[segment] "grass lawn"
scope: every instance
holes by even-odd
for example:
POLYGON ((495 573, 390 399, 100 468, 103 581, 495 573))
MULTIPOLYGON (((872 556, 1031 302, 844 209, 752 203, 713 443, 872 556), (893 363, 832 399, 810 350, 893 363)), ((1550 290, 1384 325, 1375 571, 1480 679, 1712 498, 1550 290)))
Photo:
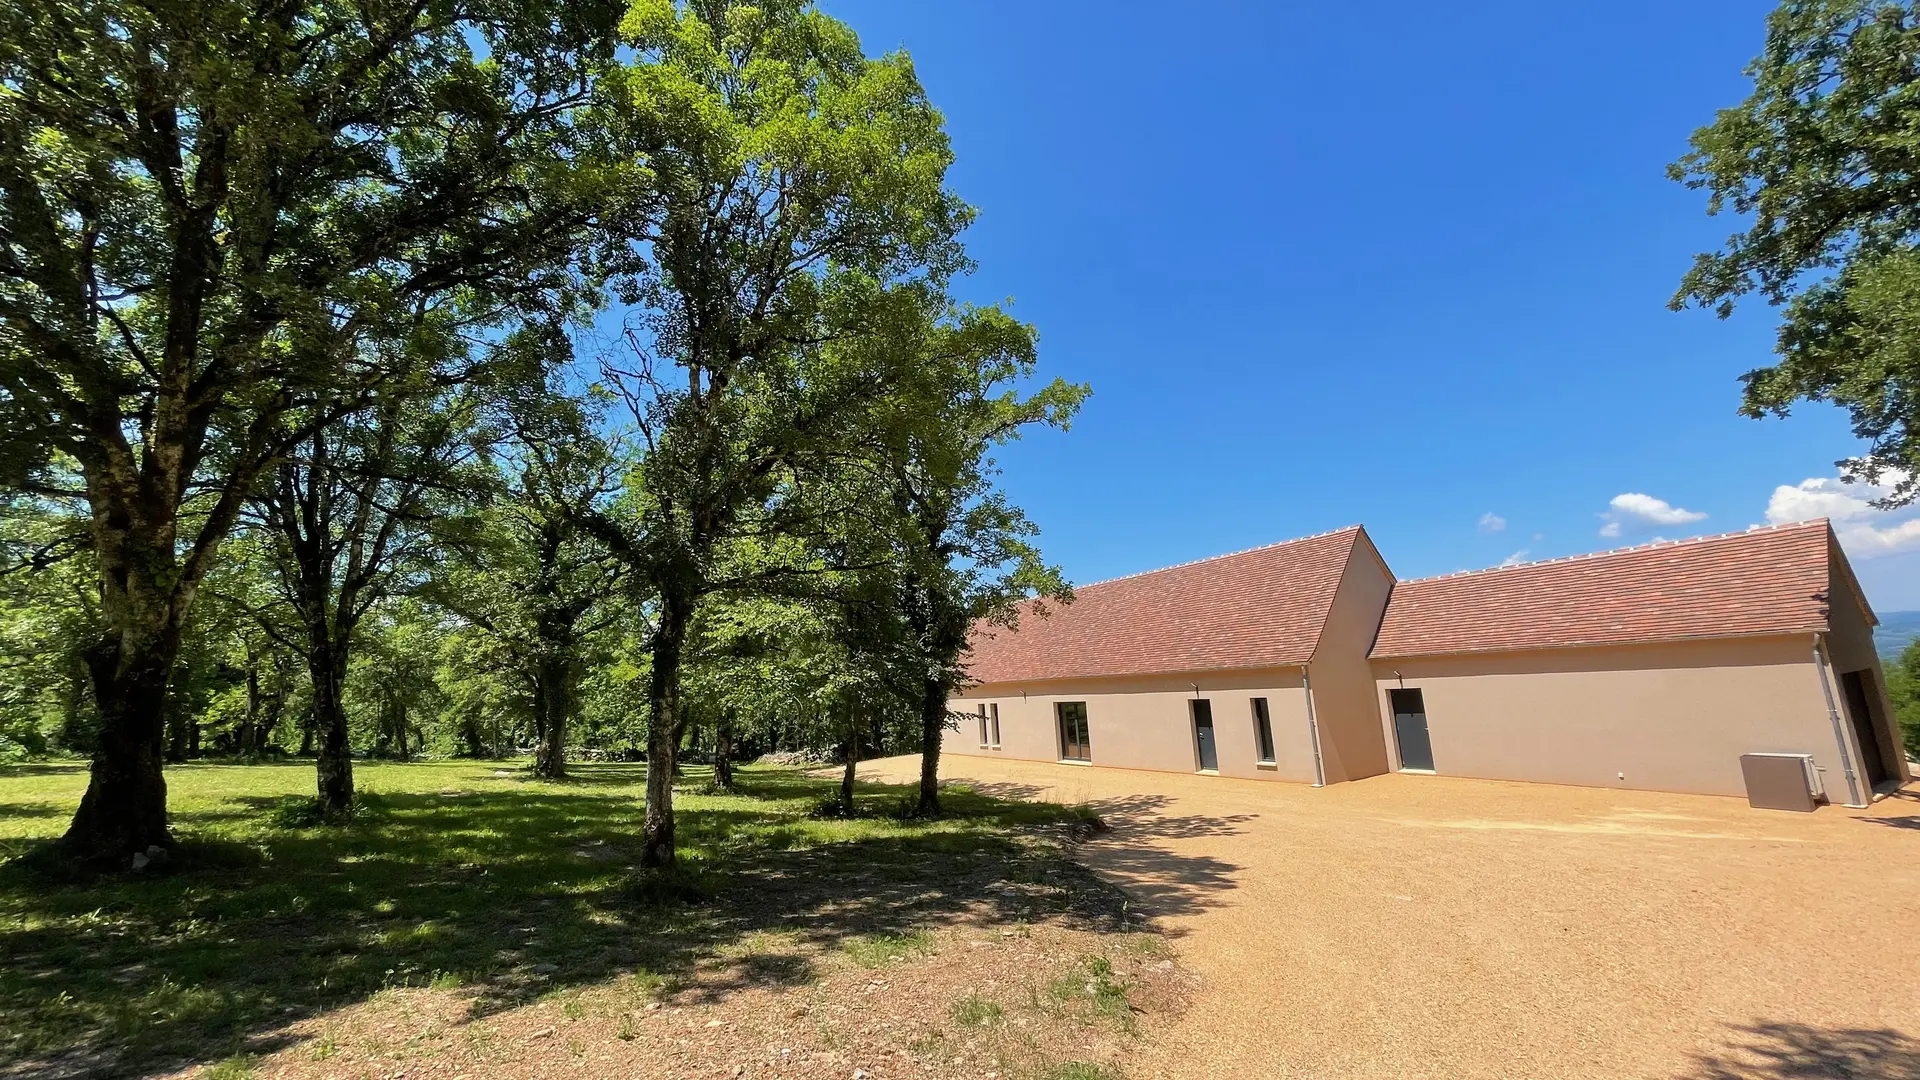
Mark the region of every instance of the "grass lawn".
MULTIPOLYGON (((557 1008, 560 1022, 603 1018, 608 1055, 637 1040, 660 1010, 720 1009, 710 1028, 729 1029, 728 997, 813 988, 830 1020, 835 985, 872 987, 875 972, 930 972, 915 984, 942 985, 886 1048, 808 1020, 804 1050, 829 1057, 902 1054, 940 1065, 985 1054, 1016 1075, 1107 1075, 1097 1066, 1063 1059, 1021 1009, 1122 1038, 1137 1030, 1125 983, 1108 958, 1152 960, 1158 947, 1126 921, 1124 899, 1063 857, 1085 814, 1058 805, 993 800, 960 788, 945 793, 951 816, 932 822, 895 819, 905 788, 864 788, 857 819, 813 817, 834 782, 787 770, 742 769, 736 795, 712 795, 705 771, 689 769, 677 798, 683 867, 669 874, 636 871, 644 766, 578 765, 566 783, 532 781, 518 762, 357 765, 363 808, 350 825, 307 826, 295 810, 313 788, 311 763, 176 766, 167 772, 178 851, 160 873, 77 880, 47 867, 38 851, 64 828, 86 782, 80 765, 0 767, 0 1072, 125 1076, 218 1061, 216 1075, 249 1076, 261 1061, 326 1060, 338 1053, 339 1034, 375 1019, 429 1014, 468 1033, 458 1063, 472 1076, 531 1067, 523 1055, 492 1053, 471 1031, 520 1031, 524 1010, 557 1008), (989 955, 1017 947, 1038 958, 1025 982, 1001 980, 989 955), (1033 928, 1052 924, 1047 946, 1031 944, 1033 928)), ((391 1051, 377 1037, 356 1036, 356 1052, 372 1061, 391 1051)), ((712 1029, 691 1056, 728 1049, 712 1029)), ((567 1054, 592 1061, 592 1046, 563 1039, 567 1054)))

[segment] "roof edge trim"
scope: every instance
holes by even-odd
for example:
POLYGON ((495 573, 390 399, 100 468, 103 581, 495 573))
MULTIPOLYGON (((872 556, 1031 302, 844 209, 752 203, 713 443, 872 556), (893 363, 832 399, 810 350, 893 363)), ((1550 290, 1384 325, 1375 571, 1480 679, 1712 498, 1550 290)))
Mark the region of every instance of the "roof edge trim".
POLYGON ((1828 625, 1732 634, 1667 635, 1641 638, 1625 641, 1552 644, 1523 647, 1492 647, 1416 653, 1369 653, 1367 660, 1375 661, 1439 659, 1539 652, 1560 652, 1584 649, 1612 649, 1685 642, 1740 641, 1777 637, 1795 637, 1810 633, 1830 633, 1832 628, 1828 625))

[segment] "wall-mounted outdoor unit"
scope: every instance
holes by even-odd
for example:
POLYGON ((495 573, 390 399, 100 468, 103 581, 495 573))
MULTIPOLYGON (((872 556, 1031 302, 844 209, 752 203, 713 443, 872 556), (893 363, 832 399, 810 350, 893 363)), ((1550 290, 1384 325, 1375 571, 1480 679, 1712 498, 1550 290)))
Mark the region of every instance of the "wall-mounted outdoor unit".
POLYGON ((1752 753, 1741 756, 1741 764, 1750 805, 1759 808, 1812 812, 1824 794, 1823 785, 1811 755, 1778 753, 1752 753))

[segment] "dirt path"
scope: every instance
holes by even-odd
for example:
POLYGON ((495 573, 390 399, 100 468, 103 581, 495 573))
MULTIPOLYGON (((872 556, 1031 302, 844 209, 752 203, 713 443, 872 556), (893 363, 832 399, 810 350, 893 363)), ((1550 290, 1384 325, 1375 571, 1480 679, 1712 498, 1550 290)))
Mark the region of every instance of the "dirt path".
MULTIPOLYGON (((1136 895, 1203 983, 1185 1017, 1127 1070, 1133 1077, 1693 1078, 1920 1077, 1920 984, 1909 970, 1920 923, 1920 796, 1910 790, 1859 813, 1830 807, 1810 816, 1750 810, 1741 800, 1394 775, 1327 787, 949 757, 942 774, 998 793, 1093 804, 1115 829, 1080 850, 1086 863, 1136 895)), ((917 758, 873 761, 863 773, 903 781, 917 769, 917 758)))

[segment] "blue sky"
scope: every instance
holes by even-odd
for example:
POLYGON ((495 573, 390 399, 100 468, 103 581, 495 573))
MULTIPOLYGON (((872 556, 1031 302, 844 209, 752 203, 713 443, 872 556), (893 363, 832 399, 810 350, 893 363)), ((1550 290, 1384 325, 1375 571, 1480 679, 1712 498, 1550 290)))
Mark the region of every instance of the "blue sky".
POLYGON ((1840 411, 1807 405, 1786 421, 1738 418, 1738 375, 1770 357, 1774 313, 1757 306, 1728 321, 1664 306, 1694 252, 1715 246, 1737 223, 1705 217, 1702 198, 1663 176, 1692 130, 1746 94, 1741 67, 1760 48, 1768 3, 1704 0, 1565 5, 1527 3, 1213 4, 1202 8, 1106 2, 823 0, 824 9, 854 26, 870 53, 907 48, 948 123, 958 157, 950 182, 982 212, 968 245, 980 264, 967 298, 1002 300, 1039 328, 1045 371, 1092 384, 1095 393, 1071 434, 1033 437, 1003 455, 1006 487, 1041 525, 1046 553, 1082 583, 1363 521, 1402 578, 1747 527, 1816 510, 1838 511, 1868 597, 1881 610, 1920 608, 1920 514, 1878 515, 1836 482, 1833 462, 1857 448, 1840 411))

